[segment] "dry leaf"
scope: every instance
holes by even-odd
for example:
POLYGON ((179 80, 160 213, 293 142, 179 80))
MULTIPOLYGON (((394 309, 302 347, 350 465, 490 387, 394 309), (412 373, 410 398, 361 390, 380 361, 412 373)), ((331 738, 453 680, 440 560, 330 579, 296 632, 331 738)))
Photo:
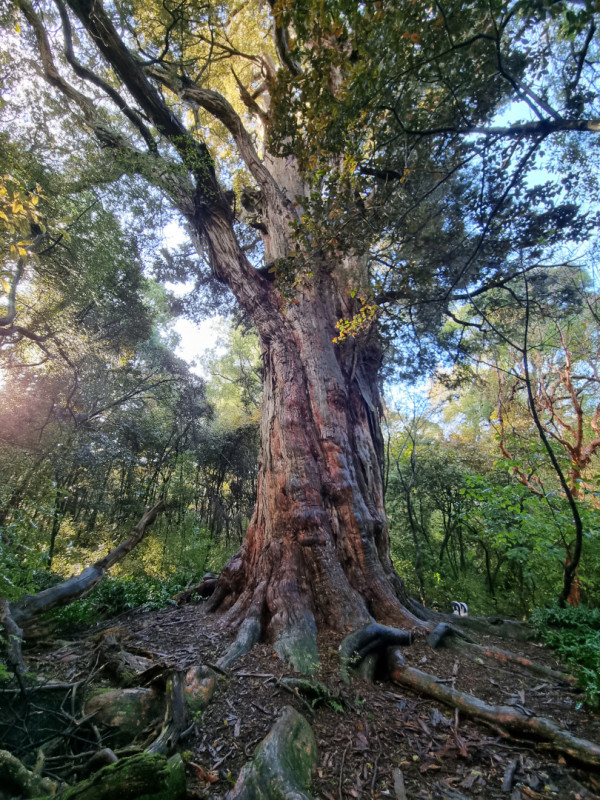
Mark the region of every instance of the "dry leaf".
POLYGON ((217 773, 207 771, 203 766, 190 761, 188 764, 189 767, 193 768, 196 773, 198 779, 207 783, 215 783, 219 781, 219 777, 217 773))

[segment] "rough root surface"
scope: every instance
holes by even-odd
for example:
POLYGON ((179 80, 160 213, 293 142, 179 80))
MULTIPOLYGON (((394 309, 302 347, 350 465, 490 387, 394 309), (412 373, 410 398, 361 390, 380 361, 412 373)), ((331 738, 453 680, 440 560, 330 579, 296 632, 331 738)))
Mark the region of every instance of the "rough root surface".
POLYGON ((257 749, 253 761, 244 767, 232 791, 227 794, 225 800, 257 800, 257 798, 267 798, 271 800, 312 800, 306 790, 317 759, 317 748, 312 728, 301 714, 287 705, 268 735, 257 749))

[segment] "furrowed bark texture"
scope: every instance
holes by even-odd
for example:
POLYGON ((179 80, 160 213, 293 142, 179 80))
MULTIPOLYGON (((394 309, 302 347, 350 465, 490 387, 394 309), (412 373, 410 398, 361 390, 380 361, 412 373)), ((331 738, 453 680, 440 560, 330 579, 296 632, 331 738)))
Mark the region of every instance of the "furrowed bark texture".
POLYGON ((294 291, 292 303, 284 301, 275 283, 262 280, 260 300, 246 306, 259 331, 265 378, 261 428, 262 438, 256 508, 242 549, 225 568, 211 605, 229 608, 227 619, 237 624, 249 613, 261 617, 276 639, 282 655, 294 661, 293 649, 315 639, 317 627, 323 625, 344 632, 375 619, 385 623, 422 624, 400 604, 408 599, 391 563, 385 513, 382 468, 383 446, 380 431, 380 403, 377 380, 380 354, 376 339, 335 344, 335 322, 348 311, 350 295, 339 288, 327 263, 315 263, 310 280, 294 291))

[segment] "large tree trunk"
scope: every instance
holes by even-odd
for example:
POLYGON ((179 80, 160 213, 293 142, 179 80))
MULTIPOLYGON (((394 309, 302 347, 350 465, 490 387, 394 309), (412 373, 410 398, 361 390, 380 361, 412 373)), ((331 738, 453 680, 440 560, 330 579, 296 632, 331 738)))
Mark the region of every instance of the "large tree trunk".
MULTIPOLYGON (((261 631, 274 641, 276 650, 298 667, 306 670, 317 660, 316 633, 323 626, 344 633, 374 619, 384 623, 417 626, 423 624, 404 607, 405 589, 392 567, 384 503, 383 472, 383 445, 380 427, 381 407, 377 377, 382 355, 375 332, 337 344, 335 322, 348 313, 353 302, 348 288, 340 288, 326 262, 311 263, 312 278, 296 288, 291 301, 284 300, 276 282, 263 281, 261 302, 248 308, 259 331, 264 369, 264 393, 261 428, 262 438, 256 506, 244 545, 225 568, 211 606, 227 609, 226 622, 234 626, 250 616, 259 622, 261 631)), ((344 256, 348 269, 361 266, 358 257, 344 256)))

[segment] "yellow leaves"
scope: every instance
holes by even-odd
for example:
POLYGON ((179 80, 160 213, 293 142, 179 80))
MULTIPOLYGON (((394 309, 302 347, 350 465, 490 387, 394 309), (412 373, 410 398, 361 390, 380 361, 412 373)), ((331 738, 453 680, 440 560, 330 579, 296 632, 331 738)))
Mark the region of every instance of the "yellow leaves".
POLYGON ((360 298, 362 305, 358 312, 353 315, 350 319, 341 319, 336 323, 336 327, 339 333, 333 340, 335 344, 343 341, 350 337, 356 336, 360 333, 368 330, 376 319, 379 313, 379 306, 363 297, 362 297, 360 298))
MULTIPOLYGON (((43 196, 41 188, 37 183, 34 190, 26 190, 15 177, 9 174, 3 174, 0 184, 0 230, 11 237, 19 234, 23 237, 30 236, 32 224, 36 224, 42 232, 45 230, 39 214, 38 205, 43 196)), ((28 249, 33 243, 29 238, 18 238, 19 240, 10 244, 9 249, 10 255, 15 258, 30 256, 28 249)))
POLYGON ((351 173, 356 171, 358 165, 356 160, 352 155, 347 154, 344 159, 344 168, 351 173))

